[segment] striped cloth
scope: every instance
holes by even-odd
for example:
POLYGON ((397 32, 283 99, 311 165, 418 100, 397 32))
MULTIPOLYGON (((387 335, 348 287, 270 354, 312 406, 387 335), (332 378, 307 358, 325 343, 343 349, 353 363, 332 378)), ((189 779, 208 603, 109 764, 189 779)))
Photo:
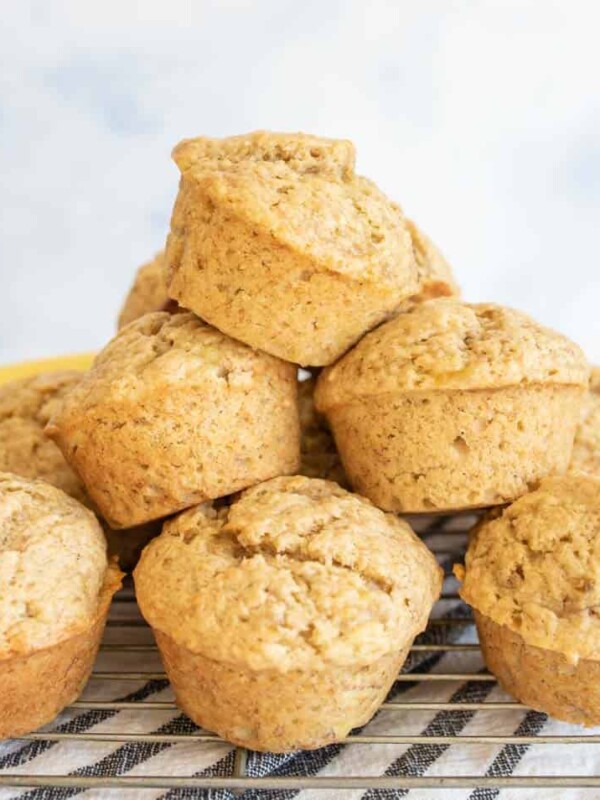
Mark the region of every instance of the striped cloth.
MULTIPOLYGON (((86 798, 149 800, 156 798, 213 798, 255 800, 263 798, 308 800, 333 797, 348 800, 407 797, 411 800, 524 800, 528 798, 571 800, 600 796, 600 789, 523 788, 401 788, 402 777, 435 779, 441 776, 584 776, 600 774, 600 747, 592 743, 547 744, 489 743, 483 737, 582 735, 582 729, 549 720, 545 715, 518 706, 487 709, 431 708, 431 704, 477 704, 510 701, 493 680, 486 679, 480 652, 472 646, 476 641, 474 627, 468 623, 468 609, 453 596, 438 603, 433 616, 448 621, 430 626, 417 644, 430 646, 412 653, 388 699, 415 705, 412 709, 383 708, 360 733, 375 736, 475 737, 475 743, 419 742, 333 745, 316 751, 281 755, 249 753, 244 773, 253 778, 284 777, 297 780, 297 788, 267 792, 263 789, 249 789, 237 794, 228 789, 62 788, 52 787, 24 788, 0 787, 0 800, 19 797, 31 800, 55 800, 79 795, 86 798), (301 788, 303 777, 340 779, 345 776, 398 778, 397 789, 349 789, 338 787, 330 791, 301 788), (467 673, 471 680, 422 680, 421 675, 467 673), (453 650, 438 649, 440 644, 462 645, 453 650), (414 681, 405 677, 413 672, 414 681)), ((221 741, 161 741, 162 736, 199 734, 199 729, 172 705, 173 695, 166 680, 151 675, 163 671, 155 651, 115 652, 111 646, 152 644, 151 632, 144 626, 126 624, 137 611, 133 601, 116 602, 105 638, 106 649, 101 652, 95 671, 114 676, 91 680, 81 699, 85 703, 117 700, 129 706, 118 709, 67 709, 45 732, 75 735, 64 740, 11 741, 0 744, 0 777, 33 775, 87 777, 123 776, 139 780, 145 776, 224 777, 235 775, 235 749, 221 741), (154 741, 92 741, 77 737, 83 734, 154 734, 154 741), (150 678, 121 679, 113 673, 150 673, 150 678), (139 708, 146 702, 165 706, 139 708)), ((466 527, 461 519, 436 524, 424 537, 448 572, 465 542, 464 534, 451 531, 466 527)), ((456 593, 456 582, 449 576, 445 581, 444 593, 456 593)))

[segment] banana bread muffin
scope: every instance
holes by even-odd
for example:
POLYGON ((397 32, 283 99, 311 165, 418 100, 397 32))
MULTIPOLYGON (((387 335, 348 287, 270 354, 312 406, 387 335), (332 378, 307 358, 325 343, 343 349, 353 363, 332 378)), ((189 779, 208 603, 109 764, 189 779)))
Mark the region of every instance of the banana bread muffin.
POLYGON ((135 278, 122 307, 118 319, 118 330, 147 313, 158 311, 168 311, 172 313, 178 310, 178 304, 167 296, 166 271, 164 252, 161 251, 149 262, 141 266, 136 273, 135 278))
POLYGON ((295 472, 299 465, 299 434, 296 368, 267 354, 255 351, 208 326, 192 314, 157 312, 143 317, 122 329, 98 356, 92 368, 70 394, 46 429, 83 481, 91 498, 112 528, 127 528, 162 517, 208 499, 222 496, 274 476, 295 472))
POLYGON ((600 367, 592 369, 589 391, 585 399, 581 418, 576 432, 570 468, 570 472, 577 473, 582 472, 600 477, 600 367))
POLYGON ((383 320, 406 299, 418 290, 417 271, 409 229, 401 211, 371 182, 354 174, 354 149, 352 143, 305 135, 260 132, 221 140, 201 138, 184 141, 174 149, 174 158, 182 173, 179 194, 175 204, 166 252, 169 296, 229 335, 288 361, 315 366, 331 363, 345 352, 365 332, 383 320))
POLYGON ((301 436, 301 462, 299 474, 313 478, 320 478, 334 481, 344 488, 349 488, 334 440, 324 417, 316 411, 314 403, 314 391, 316 383, 316 378, 312 377, 300 382, 298 394, 301 436))
POLYGON ((67 393, 81 380, 83 373, 75 370, 43 373, 0 385, 0 471, 14 473, 26 478, 41 478, 83 502, 87 502, 86 493, 81 482, 65 460, 58 446, 44 434, 44 427, 59 407, 67 393))
POLYGON ((423 630, 441 585, 441 571, 430 552, 404 521, 379 511, 366 500, 345 491, 332 482, 296 476, 275 479, 247 490, 228 507, 217 509, 206 504, 184 512, 165 524, 163 533, 146 548, 134 574, 138 601, 144 616, 152 626, 179 705, 195 722, 235 743, 257 750, 284 752, 302 748, 315 748, 343 739, 353 727, 367 723, 385 697, 416 635, 423 630))
POLYGON ((460 290, 453 276, 451 268, 441 252, 436 246, 416 225, 413 221, 407 218, 406 223, 410 232, 417 270, 418 292, 409 300, 413 303, 444 296, 460 296, 460 290))
POLYGON ((100 641, 112 595, 120 585, 121 574, 107 559, 104 535, 94 515, 65 493, 42 481, 31 481, 6 473, 0 473, 0 738, 19 736, 48 723, 67 705, 77 698, 89 677, 100 641))
POLYGON ((574 435, 590 370, 580 349, 564 337, 540 325, 521 312, 493 305, 473 305, 443 298, 424 302, 368 334, 350 353, 319 376, 316 394, 316 408, 327 416, 350 484, 385 510, 404 512, 433 512, 503 504, 525 493, 531 484, 550 473, 565 473, 570 461, 574 435))
POLYGON ((591 726, 600 724, 600 581, 600 480, 586 476, 565 476, 545 479, 536 490, 518 500, 496 518, 485 521, 475 529, 468 548, 465 567, 456 567, 455 571, 462 584, 459 595, 474 608, 481 646, 487 666, 497 677, 504 689, 529 706, 563 720, 591 726))

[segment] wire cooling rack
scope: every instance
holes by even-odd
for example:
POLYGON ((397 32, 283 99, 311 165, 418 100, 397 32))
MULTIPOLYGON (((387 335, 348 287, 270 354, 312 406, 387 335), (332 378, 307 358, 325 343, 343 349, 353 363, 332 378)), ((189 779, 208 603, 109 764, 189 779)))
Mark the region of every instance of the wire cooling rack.
POLYGON ((419 519, 416 525, 447 573, 442 598, 436 605, 428 630, 414 643, 408 661, 379 713, 365 728, 352 732, 343 743, 314 751, 281 756, 255 753, 228 745, 213 734, 199 729, 177 710, 149 630, 139 615, 131 583, 117 595, 93 676, 82 696, 48 728, 0 745, 0 797, 62 798, 87 790, 94 797, 108 797, 110 789, 128 790, 126 797, 235 797, 258 798, 278 789, 277 797, 287 798, 304 789, 303 797, 324 790, 336 790, 335 797, 419 797, 419 790, 441 790, 434 795, 489 800, 517 788, 540 790, 529 797, 582 797, 585 789, 597 789, 591 796, 600 798, 600 734, 553 721, 505 696, 483 666, 470 611, 459 599, 451 572, 452 563, 462 558, 472 515, 419 519))

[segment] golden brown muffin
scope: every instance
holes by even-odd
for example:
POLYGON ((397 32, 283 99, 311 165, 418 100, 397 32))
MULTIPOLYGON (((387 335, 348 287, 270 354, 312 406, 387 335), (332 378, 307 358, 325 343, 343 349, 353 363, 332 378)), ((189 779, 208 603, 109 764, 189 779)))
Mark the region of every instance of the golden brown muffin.
POLYGON ((113 528, 130 527, 168 515, 210 498, 220 497, 273 476, 294 472, 299 466, 299 431, 295 367, 237 342, 188 313, 172 315, 159 312, 147 315, 127 326, 109 343, 46 429, 83 481, 91 498, 113 528))
POLYGON ((546 475, 566 472, 570 459, 574 435, 590 370, 580 349, 566 338, 542 326, 521 312, 489 304, 473 305, 450 299, 436 299, 418 305, 367 335, 350 353, 319 376, 316 394, 316 408, 328 417, 350 485, 384 509, 406 513, 429 512, 496 505, 510 501, 527 491, 530 485, 546 475))
POLYGON ((296 476, 271 480, 244 492, 231 506, 216 510, 209 505, 195 507, 166 523, 162 534, 147 547, 134 574, 138 601, 144 616, 152 626, 179 705, 195 722, 244 747, 277 752, 319 747, 343 739, 352 728, 366 723, 386 696, 415 636, 423 630, 441 585, 441 572, 430 552, 404 522, 330 482, 296 476))
POLYGON ((44 427, 59 407, 67 393, 81 380, 83 372, 73 370, 44 373, 0 385, 0 472, 11 472, 26 478, 41 478, 86 504, 87 500, 83 485, 66 461, 58 447, 44 433, 44 427))
POLYGON ((184 141, 174 149, 174 157, 182 173, 179 194, 174 208, 166 253, 169 295, 224 332, 248 344, 292 362, 317 366, 333 362, 368 330, 380 322, 418 289, 416 264, 409 230, 399 207, 386 198, 373 183, 354 174, 354 148, 350 142, 324 139, 304 134, 256 133, 221 140, 201 138, 184 141))
POLYGON ((317 412, 314 405, 314 391, 316 383, 316 378, 312 377, 299 382, 298 395, 301 436, 301 462, 299 474, 312 478, 320 478, 334 481, 344 488, 349 488, 334 440, 324 417, 317 412))
POLYGON ((499 516, 479 525, 471 538, 464 567, 456 567, 455 571, 462 583, 459 595, 474 608, 482 650, 486 663, 504 688, 524 703, 565 721, 588 725, 600 725, 600 618, 597 612, 600 602, 600 480, 585 476, 565 476, 545 479, 536 490, 516 501, 499 516))
POLYGON ((592 369, 589 391, 585 399, 581 418, 576 432, 570 468, 570 472, 577 473, 586 473, 600 477, 600 367, 592 369))
POLYGON ((413 303, 444 296, 460 296, 460 290, 453 276, 451 268, 441 252, 436 246, 416 225, 413 221, 407 219, 406 223, 410 232, 417 268, 418 292, 410 299, 413 303))
POLYGON ((129 291, 118 318, 118 330, 147 313, 159 311, 168 311, 172 313, 178 310, 178 304, 167 296, 166 271, 164 252, 161 251, 149 262, 141 266, 136 273, 134 282, 129 291))
POLYGON ((0 738, 17 736, 35 729, 49 722, 67 705, 77 698, 88 679, 100 641, 112 595, 120 585, 121 573, 107 561, 105 538, 93 514, 63 492, 42 481, 30 481, 8 473, 0 474, 0 738))

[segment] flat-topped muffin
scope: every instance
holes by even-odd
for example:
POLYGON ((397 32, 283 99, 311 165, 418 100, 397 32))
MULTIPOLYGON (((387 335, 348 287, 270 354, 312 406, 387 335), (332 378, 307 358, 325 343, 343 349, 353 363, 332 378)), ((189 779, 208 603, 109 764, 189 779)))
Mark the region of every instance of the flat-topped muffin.
POLYGON ((345 491, 332 482, 297 476, 274 479, 249 489, 230 505, 217 509, 206 504, 186 511, 165 524, 162 534, 145 549, 135 573, 136 592, 142 613, 152 626, 180 706, 198 723, 230 740, 255 749, 279 751, 318 747, 344 737, 350 729, 367 721, 384 698, 416 634, 423 630, 441 585, 441 572, 433 557, 404 521, 380 511, 366 500, 345 491))
POLYGON ((118 317, 118 329, 148 313, 159 311, 168 311, 173 312, 179 309, 176 302, 170 299, 167 293, 166 270, 164 252, 161 251, 150 261, 142 265, 137 271, 132 285, 126 297, 118 317))
POLYGON ((600 477, 600 367, 593 368, 588 392, 584 401, 581 418, 576 432, 571 462, 570 471, 576 473, 581 472, 600 477))
POLYGON ((120 584, 120 572, 107 561, 105 540, 101 527, 92 513, 68 495, 43 481, 30 481, 9 473, 0 473, 0 738, 15 736, 34 729, 50 721, 65 706, 76 698, 87 681, 100 640, 111 596, 120 584))
POLYGON ((73 391, 46 429, 83 481, 91 497, 112 528, 125 528, 163 517, 207 499, 219 497, 274 476, 294 472, 299 464, 299 431, 295 367, 235 341, 187 312, 173 315, 161 311, 144 316, 122 329, 97 357, 91 369, 73 391))
POLYGON ((383 320, 406 299, 418 291, 417 270, 410 232, 400 209, 371 182, 354 174, 354 149, 350 143, 299 134, 257 133, 220 140, 200 138, 186 141, 174 149, 174 157, 182 173, 179 195, 175 203, 166 253, 169 295, 229 335, 292 362, 316 366, 331 363, 348 349, 365 332, 383 320))
POLYGON ((573 439, 590 370, 581 350, 564 336, 540 325, 520 311, 489 304, 468 304, 444 298, 421 303, 371 332, 338 363, 320 373, 315 397, 317 409, 328 417, 347 476, 355 489, 386 510, 406 512, 438 511, 503 504, 523 494, 531 484, 548 474, 565 472, 570 461, 573 439))
POLYGON ((457 576, 462 580, 460 596, 474 608, 483 652, 488 666, 497 676, 505 689, 527 704, 565 720, 590 725, 600 725, 600 621, 597 610, 600 600, 600 584, 597 579, 600 566, 600 480, 585 476, 564 476, 544 479, 536 490, 522 497, 496 517, 479 524, 471 538, 464 567, 456 567, 457 576))
POLYGON ((75 370, 42 373, 0 385, 0 472, 11 472, 26 478, 41 478, 83 502, 87 502, 83 485, 66 461, 57 445, 45 435, 44 428, 51 417, 55 414, 67 393, 81 380, 83 373, 75 370))

